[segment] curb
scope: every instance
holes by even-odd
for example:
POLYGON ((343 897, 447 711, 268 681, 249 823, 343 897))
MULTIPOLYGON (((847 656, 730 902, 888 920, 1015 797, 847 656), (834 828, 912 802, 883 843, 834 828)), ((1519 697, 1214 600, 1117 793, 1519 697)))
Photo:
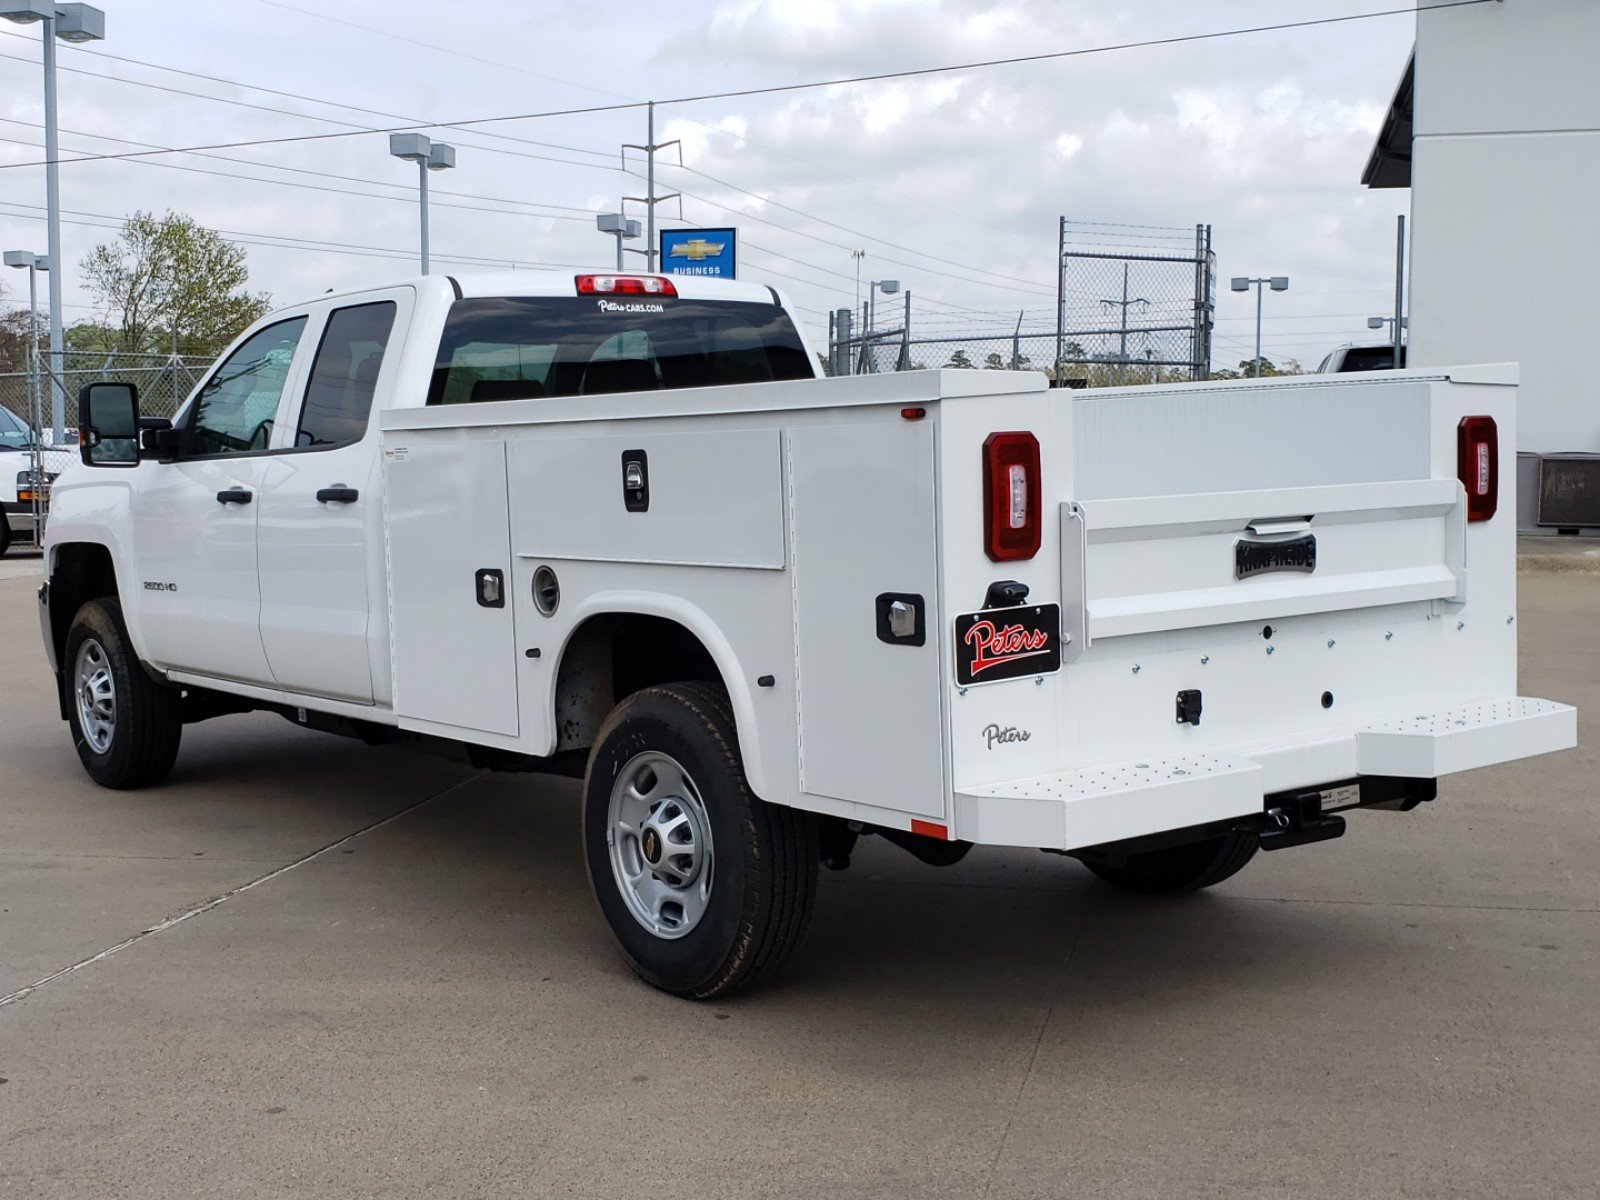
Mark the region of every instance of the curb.
POLYGON ((1585 552, 1580 554, 1545 555, 1535 554, 1524 554, 1517 557, 1517 573, 1522 574, 1540 573, 1581 574, 1600 574, 1600 553, 1585 552))

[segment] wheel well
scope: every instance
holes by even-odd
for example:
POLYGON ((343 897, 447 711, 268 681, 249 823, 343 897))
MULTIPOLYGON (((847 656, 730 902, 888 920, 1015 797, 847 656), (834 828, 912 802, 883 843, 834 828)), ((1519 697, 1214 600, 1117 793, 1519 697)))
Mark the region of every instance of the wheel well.
POLYGON ((721 683, 723 679, 710 652, 693 632, 671 619, 642 614, 616 613, 592 616, 576 629, 566 645, 557 675, 555 705, 558 751, 590 747, 608 713, 625 697, 650 686, 669 682, 702 681, 721 683))
POLYGON ((50 612, 51 630, 58 662, 64 652, 67 634, 74 616, 82 605, 94 599, 118 596, 118 587, 114 565, 109 550, 103 545, 91 543, 75 543, 57 547, 50 579, 50 612))

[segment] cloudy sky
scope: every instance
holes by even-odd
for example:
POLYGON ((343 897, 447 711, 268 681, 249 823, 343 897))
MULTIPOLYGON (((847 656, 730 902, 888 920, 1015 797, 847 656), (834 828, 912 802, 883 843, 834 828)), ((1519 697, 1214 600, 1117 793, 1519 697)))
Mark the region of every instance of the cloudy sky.
MULTIPOLYGON (((1289 274, 1291 291, 1269 297, 1265 353, 1315 362, 1334 344, 1371 339, 1364 318, 1392 309, 1394 224, 1408 193, 1363 191, 1358 178, 1411 45, 1414 17, 1399 16, 772 96, 667 104, 658 109, 658 139, 681 139, 684 168, 663 167, 658 185, 685 198, 659 208, 669 224, 738 226, 742 276, 785 288, 819 338, 829 309, 853 303, 858 249, 863 279, 897 278, 913 290, 923 328, 1003 329, 1053 326, 1053 252, 1061 214, 1094 246, 1102 223, 1181 228, 1211 223, 1222 284, 1214 362, 1229 365, 1251 354, 1253 301, 1226 291, 1231 274, 1289 274)), ((247 245, 253 285, 282 301, 408 274, 416 258, 415 168, 389 157, 382 129, 684 96, 1122 43, 1399 7, 1397 0, 1128 0, 678 0, 669 4, 619 0, 340 0, 230 0, 228 4, 106 0, 108 40, 60 51, 62 157, 271 139, 297 140, 187 154, 66 163, 61 167, 68 321, 96 315, 76 264, 131 211, 177 209, 247 245)), ((644 185, 619 164, 619 144, 645 141, 644 113, 633 109, 428 131, 458 147, 458 169, 434 176, 433 243, 436 268, 607 264, 613 249, 592 219, 644 185)), ((0 166, 37 162, 42 141, 38 28, 0 23, 0 166)), ((0 245, 44 250, 42 169, 0 168, 0 245)), ((26 294, 21 274, 7 281, 6 301, 26 294)))

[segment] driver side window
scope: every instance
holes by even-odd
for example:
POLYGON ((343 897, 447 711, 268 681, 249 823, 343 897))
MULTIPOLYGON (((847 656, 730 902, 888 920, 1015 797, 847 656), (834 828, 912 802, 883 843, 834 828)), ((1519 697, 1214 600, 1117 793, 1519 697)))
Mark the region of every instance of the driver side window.
POLYGON ((229 455, 268 449, 272 426, 295 352, 307 319, 303 316, 272 324, 251 336, 213 373, 196 398, 181 456, 187 458, 229 455))

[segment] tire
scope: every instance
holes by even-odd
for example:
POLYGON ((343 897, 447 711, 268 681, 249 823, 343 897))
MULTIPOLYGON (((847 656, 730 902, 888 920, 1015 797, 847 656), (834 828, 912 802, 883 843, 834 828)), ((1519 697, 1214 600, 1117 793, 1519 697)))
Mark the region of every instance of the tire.
POLYGON ((583 838, 587 871, 597 902, 625 959, 644 981, 670 994, 700 1000, 722 996, 772 976, 801 944, 813 911, 819 864, 818 834, 814 815, 766 803, 751 793, 742 767, 733 715, 725 692, 704 682, 649 687, 628 697, 612 711, 595 741, 583 783, 583 838))
POLYGON ((13 539, 13 535, 10 528, 9 519, 4 513, 0 513, 0 558, 3 558, 10 548, 13 539))
POLYGON ((1220 837, 1128 856, 1125 863, 1115 866, 1086 860, 1084 865, 1100 879, 1126 891, 1150 895, 1173 894, 1195 891, 1222 882, 1237 873, 1254 857, 1260 843, 1254 833, 1231 832, 1220 837))
POLYGON ((179 748, 182 726, 178 693, 156 682, 144 670, 132 648, 117 599, 103 598, 86 603, 78 611, 68 632, 63 660, 68 716, 75 747, 88 775, 99 785, 121 791, 158 784, 170 773, 179 748))

